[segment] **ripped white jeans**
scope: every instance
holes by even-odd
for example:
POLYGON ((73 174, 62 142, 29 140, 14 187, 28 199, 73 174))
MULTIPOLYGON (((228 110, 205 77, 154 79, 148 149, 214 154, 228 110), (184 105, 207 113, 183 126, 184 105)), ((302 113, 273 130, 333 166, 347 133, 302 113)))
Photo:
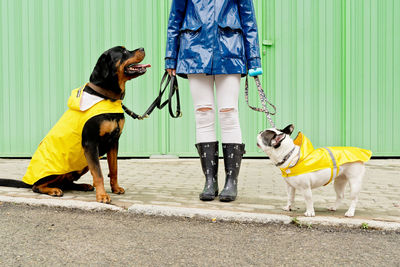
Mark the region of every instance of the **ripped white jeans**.
POLYGON ((193 100, 196 123, 196 143, 211 142, 217 142, 215 124, 215 114, 214 93, 214 84, 215 82, 218 111, 218 116, 221 129, 221 138, 222 143, 242 143, 242 137, 239 120, 238 107, 238 98, 240 87, 240 82, 241 74, 214 75, 198 74, 188 74, 189 84, 193 100))

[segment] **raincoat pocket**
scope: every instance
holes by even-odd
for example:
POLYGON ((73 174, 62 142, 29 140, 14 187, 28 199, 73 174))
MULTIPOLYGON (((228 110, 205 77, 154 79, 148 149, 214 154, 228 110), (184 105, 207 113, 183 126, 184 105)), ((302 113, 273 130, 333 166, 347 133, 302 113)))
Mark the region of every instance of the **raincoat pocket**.
POLYGON ((219 37, 220 47, 222 58, 244 58, 244 51, 243 34, 242 29, 239 25, 234 25, 230 26, 220 23, 218 26, 218 31, 219 37))
POLYGON ((186 27, 182 27, 180 30, 180 37, 179 58, 182 59, 195 58, 200 56, 200 52, 198 46, 202 43, 198 41, 201 29, 201 25, 197 25, 199 26, 186 27))

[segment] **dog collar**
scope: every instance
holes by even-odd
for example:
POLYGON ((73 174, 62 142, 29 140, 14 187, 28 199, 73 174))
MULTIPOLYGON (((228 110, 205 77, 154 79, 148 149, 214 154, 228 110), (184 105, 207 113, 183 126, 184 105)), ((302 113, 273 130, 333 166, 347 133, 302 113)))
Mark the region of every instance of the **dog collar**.
POLYGON ((105 99, 118 100, 123 100, 125 93, 119 94, 113 92, 105 89, 94 84, 90 82, 87 86, 97 93, 99 96, 105 99))
POLYGON ((284 157, 282 161, 276 164, 277 167, 281 166, 284 162, 286 162, 293 153, 296 147, 295 145, 292 150, 284 157))

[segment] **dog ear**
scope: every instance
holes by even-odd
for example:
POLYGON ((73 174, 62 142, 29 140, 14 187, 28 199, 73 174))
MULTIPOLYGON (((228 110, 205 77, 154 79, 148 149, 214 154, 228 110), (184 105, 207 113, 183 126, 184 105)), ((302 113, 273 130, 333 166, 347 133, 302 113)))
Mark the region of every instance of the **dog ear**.
POLYGON ((107 80, 108 77, 110 73, 110 66, 109 66, 111 59, 111 57, 109 53, 105 52, 99 58, 96 64, 90 77, 90 82, 97 84, 107 80))
POLYGON ((279 130, 282 132, 288 135, 291 135, 294 130, 294 126, 295 125, 291 124, 287 126, 282 130, 279 130))

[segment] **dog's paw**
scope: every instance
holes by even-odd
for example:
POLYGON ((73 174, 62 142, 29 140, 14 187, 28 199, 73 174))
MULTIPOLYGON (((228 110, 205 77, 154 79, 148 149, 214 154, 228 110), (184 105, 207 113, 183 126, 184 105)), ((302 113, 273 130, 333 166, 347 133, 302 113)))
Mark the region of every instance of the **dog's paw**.
POLYGON ((338 209, 334 206, 333 206, 326 208, 330 211, 335 211, 338 209))
POLYGON ((125 192, 124 188, 117 186, 119 187, 116 187, 112 188, 112 192, 115 194, 124 194, 125 192))
POLYGON ((355 211, 353 210, 348 210, 345 214, 346 217, 353 217, 355 213, 355 211))
POLYGON ((49 192, 48 191, 48 195, 56 197, 62 197, 63 195, 63 191, 61 189, 57 188, 51 188, 49 192))
POLYGON ((315 214, 314 210, 310 211, 306 211, 304 214, 305 216, 310 217, 314 217, 315 215, 315 214))
POLYGON ((105 193, 106 194, 96 194, 96 201, 102 203, 110 204, 111 203, 111 199, 109 195, 105 193))

